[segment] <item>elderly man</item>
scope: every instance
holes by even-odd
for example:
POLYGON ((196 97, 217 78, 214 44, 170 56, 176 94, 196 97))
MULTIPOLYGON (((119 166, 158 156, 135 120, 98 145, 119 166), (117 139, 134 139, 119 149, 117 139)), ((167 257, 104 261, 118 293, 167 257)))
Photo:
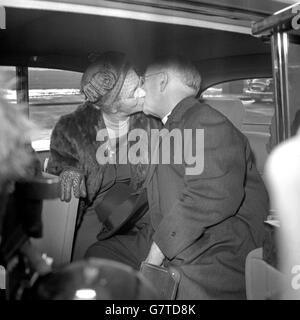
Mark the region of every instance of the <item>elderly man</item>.
MULTIPOLYGON (((139 78, 132 66, 127 60, 123 53, 115 52, 106 52, 98 57, 87 69, 83 75, 81 83, 82 90, 87 101, 74 112, 62 117, 55 126, 51 137, 50 154, 47 171, 61 177, 61 200, 70 201, 72 188, 76 197, 81 198, 80 205, 79 229, 77 233, 73 258, 78 259, 82 258, 88 246, 94 242, 101 228, 98 218, 103 219, 96 214, 102 214, 101 203, 109 190, 118 183, 130 184, 134 192, 141 187, 146 175, 148 167, 146 161, 132 165, 126 160, 127 155, 122 153, 124 159, 120 159, 120 146, 125 145, 127 140, 127 134, 130 130, 139 128, 150 132, 150 126, 157 124, 156 120, 146 116, 141 112, 143 99, 136 96, 139 89, 139 78), (104 143, 106 147, 105 154, 109 163, 105 163, 97 156, 104 143), (107 132, 109 143, 102 141, 103 131, 107 132)), ((143 156, 147 158, 149 154, 144 154, 143 156)))
MULTIPOLYGON (((176 131, 179 138, 170 149, 170 164, 157 164, 149 173, 148 196, 151 222, 135 235, 123 236, 121 246, 115 239, 109 239, 100 245, 107 257, 110 248, 111 257, 129 263, 137 268, 144 259, 151 264, 159 266, 171 266, 177 268, 181 275, 176 299, 245 299, 245 287, 244 268, 246 255, 253 249, 262 245, 264 234, 263 222, 268 213, 268 196, 264 185, 255 165, 247 138, 223 115, 206 104, 200 103, 195 97, 200 88, 201 78, 197 68, 182 57, 159 59, 147 68, 144 78, 144 89, 146 93, 143 111, 160 118, 168 132, 176 131), (203 166, 193 167, 194 154, 203 161, 203 166), (178 145, 184 146, 184 150, 173 152, 178 145), (184 157, 180 163, 177 155, 184 157), (196 139, 200 131, 200 139, 196 139), (187 132, 193 133, 190 137, 187 132)), ((88 254, 96 253, 98 243, 89 249, 88 254)), ((166 152, 163 141, 159 148, 160 154, 166 152)))

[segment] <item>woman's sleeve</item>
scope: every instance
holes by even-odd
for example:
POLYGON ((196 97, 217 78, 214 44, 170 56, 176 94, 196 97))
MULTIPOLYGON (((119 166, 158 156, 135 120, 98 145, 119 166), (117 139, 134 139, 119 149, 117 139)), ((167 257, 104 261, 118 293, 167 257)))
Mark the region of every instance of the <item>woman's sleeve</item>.
POLYGON ((56 125, 53 131, 51 136, 50 147, 50 155, 47 167, 47 172, 52 174, 59 175, 64 169, 69 168, 79 168, 79 158, 78 153, 76 147, 71 141, 69 132, 68 127, 69 129, 68 122, 69 120, 65 118, 61 118, 56 125))

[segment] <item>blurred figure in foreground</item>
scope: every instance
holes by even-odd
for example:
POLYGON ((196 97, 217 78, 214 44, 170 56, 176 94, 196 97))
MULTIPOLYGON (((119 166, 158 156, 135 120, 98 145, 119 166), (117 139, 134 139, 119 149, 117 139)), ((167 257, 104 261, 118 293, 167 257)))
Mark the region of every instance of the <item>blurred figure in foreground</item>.
POLYGON ((6 269, 5 283, 1 283, 0 288, 7 288, 6 293, 6 298, 11 299, 13 283, 17 291, 20 287, 25 272, 15 258, 18 257, 24 246, 29 247, 29 234, 40 236, 41 232, 41 223, 40 219, 35 219, 40 216, 40 210, 37 213, 36 209, 40 209, 42 204, 23 202, 23 196, 28 193, 26 189, 22 190, 19 189, 21 181, 26 181, 41 175, 41 168, 40 163, 30 145, 30 137, 34 129, 34 125, 26 118, 20 105, 9 104, 0 93, 0 262, 2 272, 6 269), (16 273, 12 276, 13 270, 21 270, 18 274, 16 273), (14 260, 14 266, 9 264, 14 260))
POLYGON ((16 106, 8 103, 1 95, 0 97, 0 241, 1 243, 2 225, 2 220, 4 215, 9 194, 11 194, 14 190, 14 181, 20 178, 23 178, 29 175, 36 175, 38 169, 38 165, 32 165, 33 161, 35 163, 33 151, 30 145, 30 135, 34 128, 34 126, 24 115, 20 109, 20 106, 16 106))
POLYGON ((118 262, 104 259, 90 259, 86 261, 80 261, 74 262, 61 270, 52 273, 40 278, 36 283, 28 299, 49 300, 156 300, 158 296, 151 284, 138 272, 126 265, 118 262))
POLYGON ((266 179, 267 185, 270 195, 272 206, 276 211, 278 215, 280 223, 278 242, 280 270, 284 273, 285 286, 282 288, 281 299, 300 299, 300 235, 299 231, 300 227, 300 199, 299 195, 300 187, 300 133, 298 129, 298 133, 290 139, 278 145, 272 152, 266 163, 266 179))

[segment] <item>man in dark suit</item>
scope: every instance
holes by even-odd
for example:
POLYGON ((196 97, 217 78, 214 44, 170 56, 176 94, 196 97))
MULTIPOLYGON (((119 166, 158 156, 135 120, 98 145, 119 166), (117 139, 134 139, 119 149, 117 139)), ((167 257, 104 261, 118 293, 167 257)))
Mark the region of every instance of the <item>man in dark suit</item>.
MULTIPOLYGON (((183 58, 161 58, 148 67, 145 74, 143 87, 146 93, 143 111, 161 119, 168 132, 176 132, 174 142, 170 149, 169 156, 170 162, 166 164, 161 163, 153 166, 148 179, 149 224, 130 238, 109 239, 102 250, 107 256, 135 266, 144 259, 149 263, 156 265, 173 266, 180 271, 181 276, 176 299, 242 299, 246 298, 244 270, 246 256, 253 249, 262 246, 264 234, 263 222, 268 214, 268 196, 262 180, 256 168, 250 146, 245 136, 223 115, 206 104, 200 103, 195 97, 200 88, 201 78, 197 68, 183 58), (183 146, 181 151, 177 146, 183 146)), ((162 139, 159 149, 159 154, 164 156, 168 151, 162 139)), ((98 246, 93 246, 90 253, 98 246)))

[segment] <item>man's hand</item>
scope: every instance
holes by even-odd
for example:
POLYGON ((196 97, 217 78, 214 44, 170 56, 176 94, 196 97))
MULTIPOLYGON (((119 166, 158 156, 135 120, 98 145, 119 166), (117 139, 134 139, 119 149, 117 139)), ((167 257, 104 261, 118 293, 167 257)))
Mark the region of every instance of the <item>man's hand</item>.
POLYGON ((72 189, 73 187, 73 192, 75 197, 77 198, 82 197, 86 197, 87 193, 86 190, 85 181, 83 173, 78 170, 69 168, 63 171, 60 176, 61 186, 61 200, 64 201, 69 202, 71 199, 71 195, 72 189))
POLYGON ((154 265, 161 266, 165 257, 164 255, 155 242, 153 242, 147 257, 145 261, 146 262, 154 265))

